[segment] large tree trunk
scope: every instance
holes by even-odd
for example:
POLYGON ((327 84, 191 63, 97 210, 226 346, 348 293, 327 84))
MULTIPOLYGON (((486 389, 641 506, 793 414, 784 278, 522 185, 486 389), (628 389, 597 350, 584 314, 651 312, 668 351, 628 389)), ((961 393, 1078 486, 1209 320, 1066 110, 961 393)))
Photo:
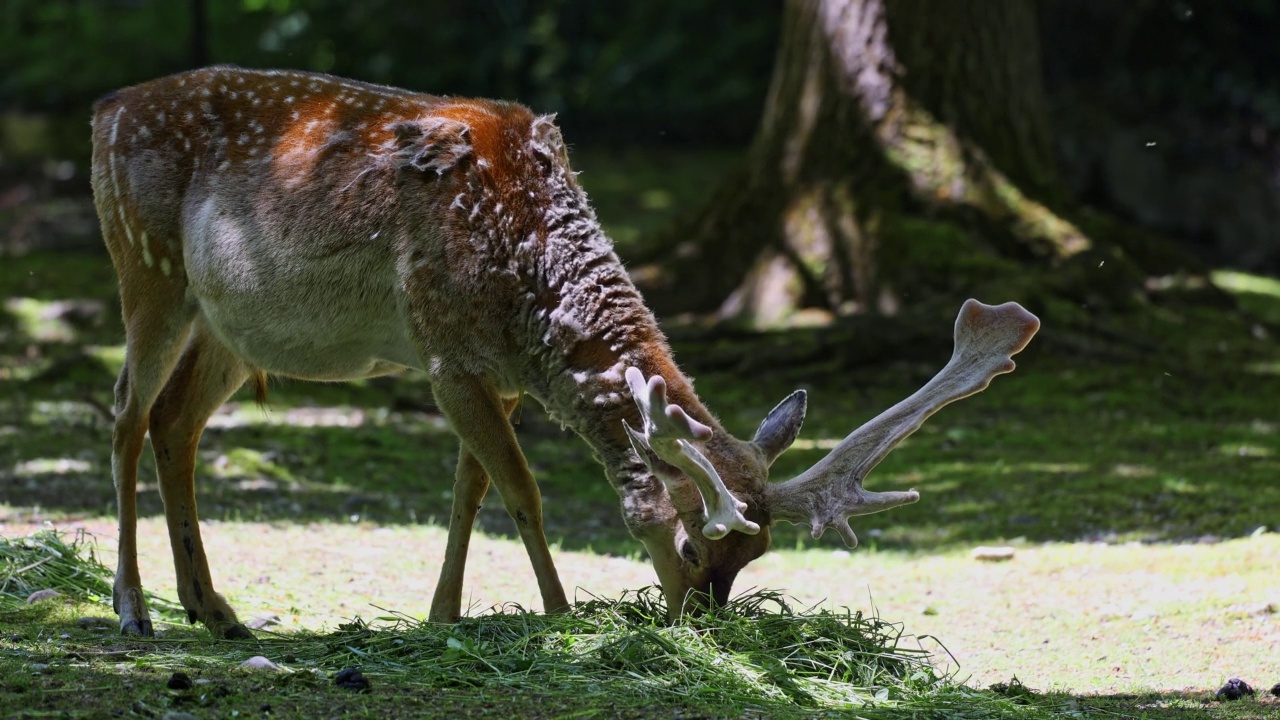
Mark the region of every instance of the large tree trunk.
POLYGON ((1089 247, 1086 237, 1047 208, 1058 197, 1042 88, 1036 23, 1032 0, 787 0, 779 52, 761 126, 743 167, 729 178, 702 212, 682 223, 657 244, 652 264, 636 274, 659 313, 716 311, 723 317, 745 317, 766 325, 783 321, 798 308, 815 307, 837 314, 891 309, 930 289, 962 292, 1028 262, 1049 266, 1089 247))

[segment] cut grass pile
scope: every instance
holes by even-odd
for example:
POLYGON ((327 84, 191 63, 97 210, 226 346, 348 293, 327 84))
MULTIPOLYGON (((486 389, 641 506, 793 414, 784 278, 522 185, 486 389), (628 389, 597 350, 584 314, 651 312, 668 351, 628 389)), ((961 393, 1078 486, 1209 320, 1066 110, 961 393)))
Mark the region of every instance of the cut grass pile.
MULTIPOLYGON (((97 558, 94 546, 85 533, 79 531, 69 543, 60 532, 45 529, 20 538, 0 538, 0 611, 10 612, 25 604, 33 593, 50 590, 87 603, 111 603, 113 575, 97 558)), ((176 621, 186 614, 179 604, 144 590, 150 609, 176 621)))
MULTIPOLYGON (((838 712, 867 719, 910 717, 1029 718, 1075 716, 1077 711, 1029 692, 1015 682, 996 691, 977 691, 938 673, 902 627, 857 612, 794 608, 783 595, 755 592, 704 616, 669 624, 660 591, 652 587, 615 600, 595 599, 580 603, 567 615, 539 615, 508 605, 451 625, 422 622, 393 612, 367 622, 356 618, 330 633, 265 634, 254 643, 213 642, 198 631, 177 630, 160 639, 131 639, 130 645, 147 648, 167 667, 182 666, 173 653, 183 648, 204 656, 203 672, 229 672, 250 655, 264 655, 285 666, 277 681, 311 686, 347 667, 360 667, 375 687, 543 696, 575 699, 586 710, 605 702, 612 708, 684 707, 729 716, 796 717, 838 712)), ((55 589, 65 598, 104 607, 109 601, 111 572, 95 558, 84 535, 69 541, 48 529, 23 538, 0 540, 0 616, 7 625, 32 627, 39 608, 25 603, 34 590, 55 589)), ((13 635, 0 653, 0 666, 36 662, 42 669, 59 660, 83 658, 85 653, 58 649, 32 654, 41 645, 13 635)), ((183 615, 174 604, 151 595, 153 610, 174 623, 183 615)), ((361 697, 347 696, 346 702, 362 703, 361 697)), ((119 638, 98 636, 104 644, 119 638)))

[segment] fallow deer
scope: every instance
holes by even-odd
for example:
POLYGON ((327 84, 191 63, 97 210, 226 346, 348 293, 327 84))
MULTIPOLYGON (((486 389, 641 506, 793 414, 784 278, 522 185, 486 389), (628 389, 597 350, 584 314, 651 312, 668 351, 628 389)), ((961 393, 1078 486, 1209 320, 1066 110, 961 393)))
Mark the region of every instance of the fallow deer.
POLYGON ((802 390, 781 401, 746 442, 728 436, 675 364, 662 332, 606 238, 568 162, 565 144, 551 118, 507 102, 439 97, 304 72, 249 70, 223 66, 188 72, 113 92, 94 105, 92 180, 104 238, 118 276, 126 339, 126 360, 116 385, 112 472, 118 496, 119 554, 113 597, 123 633, 153 633, 137 565, 135 496, 139 456, 150 432, 176 570, 178 595, 189 616, 224 638, 250 635, 214 587, 199 531, 194 488, 197 443, 211 414, 246 381, 264 393, 266 374, 322 381, 350 380, 417 368, 429 376, 436 402, 460 440, 446 553, 428 617, 449 622, 460 616, 464 567, 474 519, 491 481, 495 484, 531 559, 545 611, 569 607, 544 534, 542 500, 507 416, 526 392, 591 445, 620 497, 625 524, 648 551, 673 616, 708 602, 725 602, 737 572, 768 549, 772 522, 805 523, 817 537, 829 526, 854 546, 848 518, 917 501, 916 491, 868 492, 861 485, 866 472, 942 405, 984 389, 1037 332, 1038 320, 1013 302, 994 307, 966 301, 955 327, 955 354, 944 370, 914 395, 854 432, 811 469, 783 483, 768 482, 768 467, 796 438, 807 407, 802 390))

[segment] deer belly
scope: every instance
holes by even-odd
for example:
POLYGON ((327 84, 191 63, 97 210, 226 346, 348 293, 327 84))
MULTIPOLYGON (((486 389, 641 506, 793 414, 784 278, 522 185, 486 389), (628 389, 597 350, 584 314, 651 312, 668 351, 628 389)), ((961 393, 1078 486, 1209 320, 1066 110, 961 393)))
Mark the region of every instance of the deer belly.
POLYGON ((382 375, 409 367, 420 367, 421 363, 411 344, 394 342, 401 333, 394 325, 370 321, 354 327, 348 318, 335 313, 318 313, 307 316, 296 314, 276 314, 266 318, 247 316, 240 310, 252 310, 252 305, 221 302, 216 305, 201 303, 202 313, 215 334, 236 353, 252 365, 270 373, 310 380, 335 381, 382 375))
POLYGON ((383 374, 407 367, 421 367, 421 355, 410 337, 399 294, 390 272, 368 258, 307 255, 295 249, 291 252, 273 252, 267 239, 236 236, 223 227, 221 233, 188 236, 185 257, 189 291, 214 334, 247 362, 270 373, 313 380, 344 380, 383 374))

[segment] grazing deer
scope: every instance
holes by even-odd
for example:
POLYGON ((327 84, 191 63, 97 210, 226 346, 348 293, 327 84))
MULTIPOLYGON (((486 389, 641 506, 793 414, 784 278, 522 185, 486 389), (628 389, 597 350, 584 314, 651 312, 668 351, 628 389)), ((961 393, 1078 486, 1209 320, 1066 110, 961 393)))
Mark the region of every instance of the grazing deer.
POLYGON ((445 559, 429 614, 437 622, 460 617, 464 568, 474 518, 492 479, 530 557, 547 612, 569 607, 544 534, 541 498, 508 418, 520 396, 528 392, 591 445, 619 494, 627 528, 648 550, 673 616, 707 602, 726 602, 736 573, 769 548, 769 525, 778 521, 809 524, 815 536, 833 526, 851 546, 857 542, 846 518, 917 501, 917 492, 868 492, 861 485, 866 472, 942 405, 984 389, 1034 335, 1039 321, 1016 304, 965 303, 955 326, 955 356, 923 389, 852 434, 810 470, 784 483, 769 483, 768 467, 796 438, 807 406, 804 391, 795 392, 768 414, 751 441, 738 441, 723 430, 675 364, 658 325, 612 249, 568 163, 565 145, 552 120, 512 103, 439 97, 301 72, 212 67, 153 81, 110 94, 96 103, 93 122, 93 185, 104 238, 118 274, 128 353, 116 386, 112 465, 119 506, 119 559, 112 598, 124 633, 152 634, 137 565, 135 500, 138 460, 150 432, 183 607, 219 637, 250 635, 214 587, 198 527, 194 487, 197 444, 210 415, 248 380, 263 394, 266 374, 322 381, 350 380, 417 368, 428 373, 437 403, 461 441, 445 559))

